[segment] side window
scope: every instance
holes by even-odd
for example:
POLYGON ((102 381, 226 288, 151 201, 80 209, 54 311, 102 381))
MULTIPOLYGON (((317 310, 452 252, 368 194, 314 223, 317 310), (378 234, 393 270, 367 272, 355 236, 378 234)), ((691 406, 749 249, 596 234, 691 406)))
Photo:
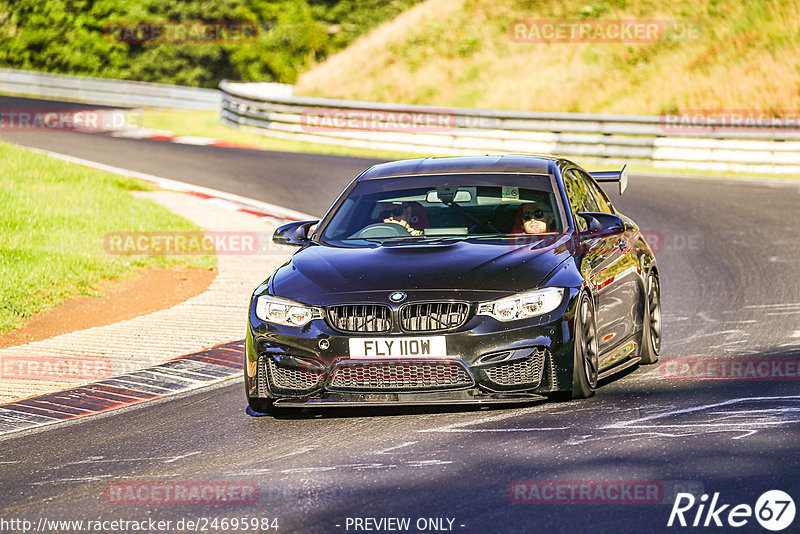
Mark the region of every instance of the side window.
POLYGON ((599 207, 598 211, 611 214, 614 214, 614 210, 608 198, 605 193, 596 183, 592 178, 585 173, 581 172, 577 172, 582 176, 588 191, 599 207))
POLYGON ((584 219, 575 215, 577 212, 596 212, 601 211, 600 207, 587 187, 585 180, 573 169, 564 173, 564 180, 566 192, 577 228, 582 231, 587 229, 587 225, 584 219))

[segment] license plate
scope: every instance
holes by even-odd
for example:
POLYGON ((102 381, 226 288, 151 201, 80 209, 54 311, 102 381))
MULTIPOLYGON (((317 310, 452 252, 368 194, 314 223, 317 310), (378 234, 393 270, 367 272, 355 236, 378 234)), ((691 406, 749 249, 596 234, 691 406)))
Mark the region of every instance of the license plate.
POLYGON ((433 336, 431 337, 396 337, 374 338, 349 338, 350 359, 403 359, 426 358, 447 358, 446 336, 433 336))

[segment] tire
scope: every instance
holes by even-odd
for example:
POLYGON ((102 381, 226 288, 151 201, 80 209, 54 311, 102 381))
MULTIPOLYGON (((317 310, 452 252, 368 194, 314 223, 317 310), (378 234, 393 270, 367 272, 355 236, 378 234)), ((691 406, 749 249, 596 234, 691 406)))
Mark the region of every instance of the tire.
POLYGON ((657 276, 652 270, 647 279, 647 288, 645 312, 643 325, 642 346, 640 351, 641 361, 642 364, 652 364, 657 363, 661 346, 662 326, 662 322, 660 292, 660 284, 657 276))
POLYGON ((245 393, 250 409, 256 412, 264 414, 273 412, 274 408, 273 404, 274 400, 269 398, 251 397, 247 387, 248 378, 245 373, 244 385, 245 387, 245 393))
POLYGON ((573 382, 571 391, 561 391, 550 393, 546 396, 553 402, 563 402, 575 399, 589 398, 595 394, 598 378, 598 368, 599 356, 598 343, 596 335, 596 322, 594 318, 593 305, 589 295, 584 293, 580 297, 575 316, 575 334, 573 356, 573 382))
POLYGON ((255 412, 263 414, 270 413, 274 413, 273 399, 253 397, 247 397, 249 408, 255 412))
POLYGON ((575 319, 575 333, 574 354, 572 399, 588 398, 594 395, 598 379, 599 354, 593 306, 588 294, 584 293, 580 299, 575 319))

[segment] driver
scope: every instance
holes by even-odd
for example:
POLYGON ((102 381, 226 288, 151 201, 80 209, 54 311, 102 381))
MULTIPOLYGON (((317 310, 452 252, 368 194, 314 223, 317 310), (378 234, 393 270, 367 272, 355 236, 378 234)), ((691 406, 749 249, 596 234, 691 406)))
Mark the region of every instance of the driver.
POLYGON ((547 232, 547 223, 543 220, 544 214, 543 210, 537 207, 536 203, 530 202, 521 205, 518 209, 515 218, 512 233, 538 234, 547 232))
POLYGON ((408 221, 411 220, 412 214, 412 207, 410 203, 406 202, 402 202, 392 207, 389 217, 383 220, 384 223, 391 223, 398 224, 407 229, 412 236, 419 236, 423 234, 423 231, 411 227, 408 221))

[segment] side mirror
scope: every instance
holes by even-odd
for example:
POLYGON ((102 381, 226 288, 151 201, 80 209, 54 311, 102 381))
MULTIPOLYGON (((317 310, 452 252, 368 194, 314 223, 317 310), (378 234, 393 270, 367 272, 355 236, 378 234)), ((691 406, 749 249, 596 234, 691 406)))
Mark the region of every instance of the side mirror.
POLYGON ((587 222, 589 231, 596 231, 613 233, 625 231, 625 222, 617 215, 600 212, 580 212, 576 214, 587 222))
POLYGON ((273 242, 284 245, 297 246, 302 246, 309 242, 308 233, 309 228, 319 222, 319 220, 313 220, 309 221, 299 221, 288 223, 277 228, 273 236, 273 242))

